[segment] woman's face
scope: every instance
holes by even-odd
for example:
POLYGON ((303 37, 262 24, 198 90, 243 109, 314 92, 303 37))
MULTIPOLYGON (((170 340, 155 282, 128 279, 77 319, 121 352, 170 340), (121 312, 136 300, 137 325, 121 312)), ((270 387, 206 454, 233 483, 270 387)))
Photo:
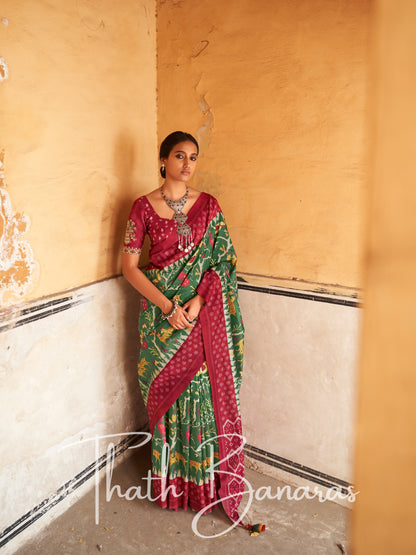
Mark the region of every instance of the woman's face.
POLYGON ((170 178, 172 180, 186 182, 193 176, 196 166, 197 159, 198 157, 196 145, 190 141, 184 141, 175 145, 170 152, 168 158, 162 159, 165 164, 166 172, 166 179, 170 178))

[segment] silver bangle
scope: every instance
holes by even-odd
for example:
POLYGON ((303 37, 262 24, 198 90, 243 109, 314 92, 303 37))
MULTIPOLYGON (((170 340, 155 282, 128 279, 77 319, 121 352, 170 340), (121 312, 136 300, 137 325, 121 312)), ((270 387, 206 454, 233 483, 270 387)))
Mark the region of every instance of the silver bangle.
POLYGON ((169 319, 176 311, 178 307, 178 302, 176 298, 174 298, 172 302, 173 302, 173 306, 169 313, 165 314, 162 311, 162 319, 165 320, 169 319))

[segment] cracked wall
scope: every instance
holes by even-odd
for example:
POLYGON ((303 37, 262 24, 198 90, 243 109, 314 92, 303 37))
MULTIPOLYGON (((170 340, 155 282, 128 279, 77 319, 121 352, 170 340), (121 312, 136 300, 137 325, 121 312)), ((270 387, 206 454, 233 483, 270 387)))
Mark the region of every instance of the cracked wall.
MULTIPOLYGON (((133 200, 157 183, 156 107, 154 90, 156 85, 154 0, 125 1, 115 9, 112 3, 99 0, 82 0, 66 3, 40 0, 35 3, 6 0, 1 4, 0 27, 1 148, 6 152, 7 201, 2 187, 2 219, 11 222, 4 210, 10 200, 14 209, 23 215, 17 228, 25 240, 11 250, 9 237, 3 236, 1 257, 3 270, 1 285, 4 305, 23 299, 31 300, 120 274, 120 250, 125 222, 133 200), (30 250, 34 252, 40 271, 36 280, 30 250), (19 271, 11 276, 12 269, 20 255, 19 271)), ((3 223, 2 233, 11 228, 3 223)))
POLYGON ((360 286, 363 191, 365 187, 365 117, 367 86, 367 66, 368 2, 344 0, 335 3, 328 0, 281 2, 231 0, 225 5, 220 2, 158 2, 158 129, 159 141, 171 131, 181 129, 196 133, 201 144, 201 156, 195 182, 198 187, 218 196, 228 221, 239 258, 239 271, 251 280, 354 295, 360 286))

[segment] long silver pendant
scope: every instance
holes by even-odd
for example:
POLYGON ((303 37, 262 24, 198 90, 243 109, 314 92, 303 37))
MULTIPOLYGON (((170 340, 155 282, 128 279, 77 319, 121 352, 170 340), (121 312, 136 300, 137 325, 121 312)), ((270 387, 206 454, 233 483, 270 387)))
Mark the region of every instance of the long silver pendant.
POLYGON ((186 184, 186 193, 181 199, 174 201, 166 197, 163 191, 163 186, 161 192, 162 196, 169 206, 173 209, 175 213, 173 217, 174 221, 177 223, 178 241, 178 249, 186 253, 190 251, 194 245, 191 227, 186 223, 187 215, 182 212, 187 200, 189 190, 186 184))

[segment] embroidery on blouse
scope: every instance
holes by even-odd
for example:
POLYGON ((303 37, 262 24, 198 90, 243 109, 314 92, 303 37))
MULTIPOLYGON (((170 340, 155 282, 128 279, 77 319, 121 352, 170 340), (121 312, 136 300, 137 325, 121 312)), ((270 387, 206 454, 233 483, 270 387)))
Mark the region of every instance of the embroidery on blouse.
POLYGON ((136 240, 136 236, 135 234, 136 230, 136 226, 133 220, 129 219, 127 223, 125 235, 125 239, 124 243, 127 245, 131 242, 135 241, 136 240))
POLYGON ((122 250, 123 253, 128 254, 136 254, 140 255, 141 254, 141 250, 140 248, 136 248, 125 246, 124 246, 122 250))

